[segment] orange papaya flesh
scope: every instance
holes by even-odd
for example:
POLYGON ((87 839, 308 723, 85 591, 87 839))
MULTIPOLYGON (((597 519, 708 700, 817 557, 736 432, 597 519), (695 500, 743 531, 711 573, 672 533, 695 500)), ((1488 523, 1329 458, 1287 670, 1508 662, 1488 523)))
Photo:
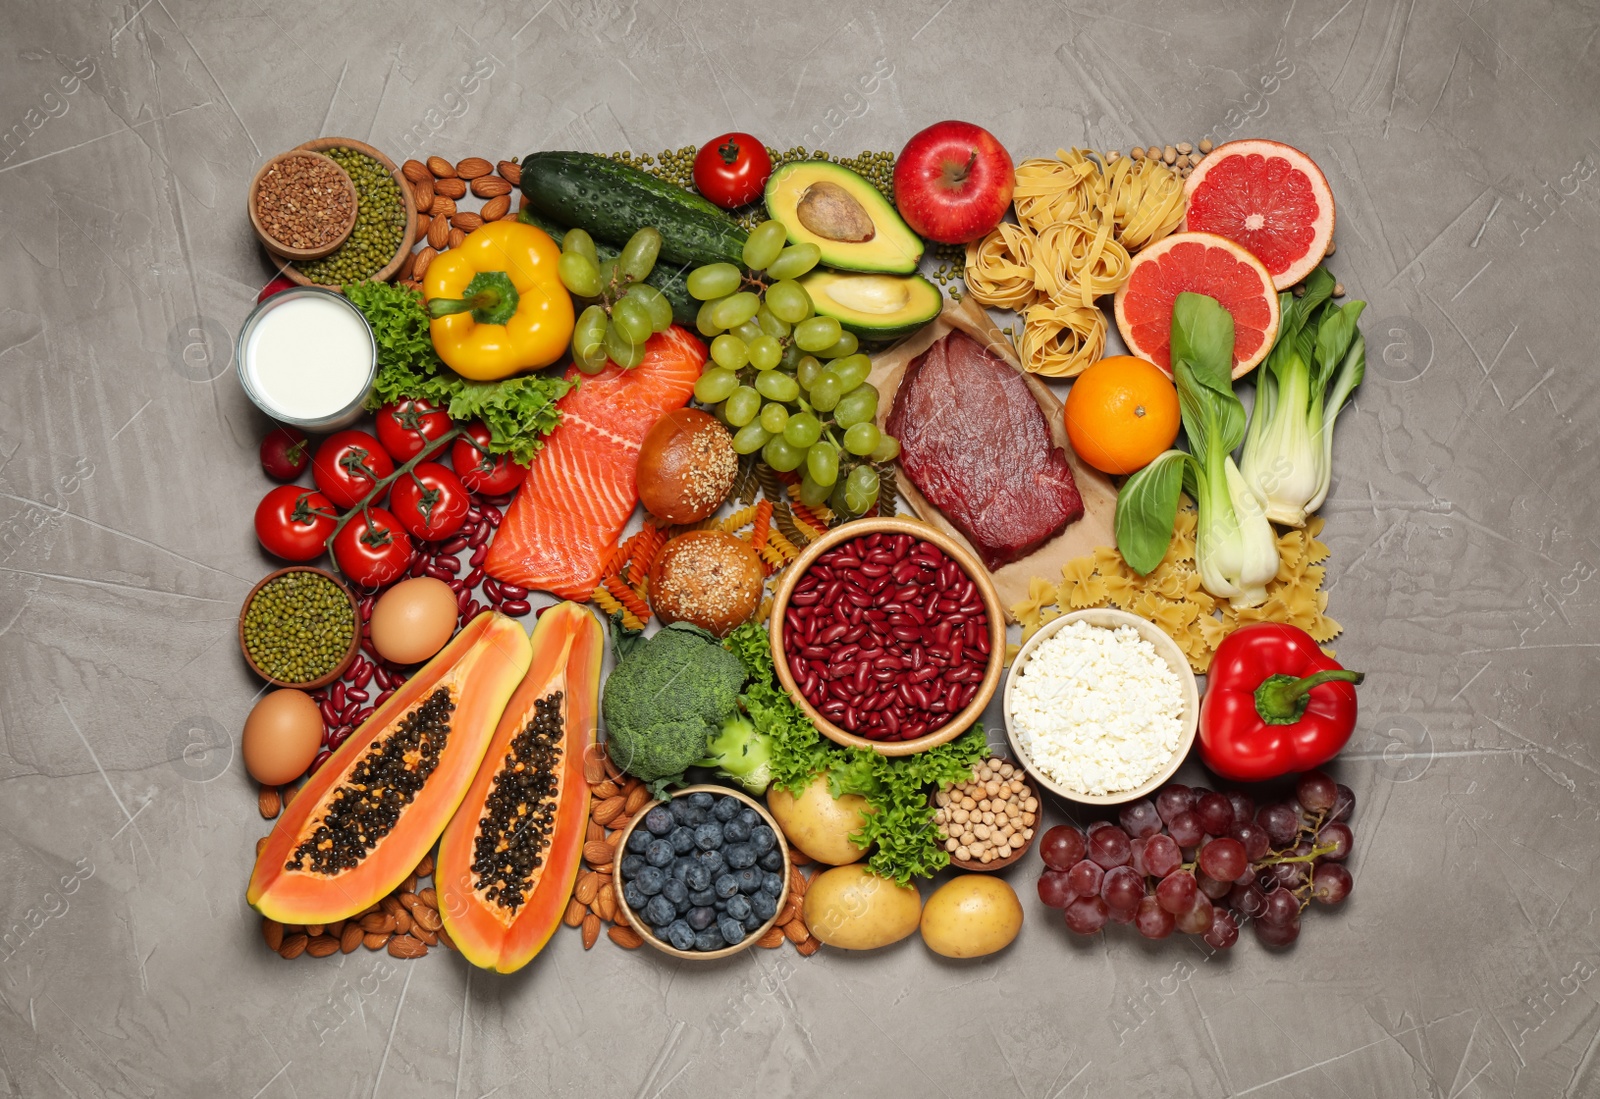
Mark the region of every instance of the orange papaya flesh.
POLYGON ((360 913, 396 888, 432 847, 468 789, 506 703, 528 666, 532 652, 522 625, 504 615, 488 611, 475 618, 372 714, 317 771, 278 819, 257 860, 246 899, 260 914, 287 924, 330 923, 360 913))
POLYGON ((579 871, 591 796, 583 774, 585 754, 594 750, 604 632, 594 614, 579 604, 565 601, 543 612, 532 634, 533 659, 525 678, 507 705, 475 779, 441 840, 435 871, 441 919, 462 956, 481 968, 510 973, 529 963, 547 943, 565 913, 579 871))

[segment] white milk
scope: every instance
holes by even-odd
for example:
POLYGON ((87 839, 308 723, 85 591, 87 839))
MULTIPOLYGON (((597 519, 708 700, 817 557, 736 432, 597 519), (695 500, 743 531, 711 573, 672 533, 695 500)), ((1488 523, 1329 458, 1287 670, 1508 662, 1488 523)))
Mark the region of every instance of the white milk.
POLYGON ((352 305, 324 294, 295 294, 290 290, 281 295, 287 299, 263 311, 250 334, 243 355, 244 371, 258 403, 269 415, 300 422, 316 422, 336 416, 363 396, 369 383, 374 351, 370 330, 352 305))

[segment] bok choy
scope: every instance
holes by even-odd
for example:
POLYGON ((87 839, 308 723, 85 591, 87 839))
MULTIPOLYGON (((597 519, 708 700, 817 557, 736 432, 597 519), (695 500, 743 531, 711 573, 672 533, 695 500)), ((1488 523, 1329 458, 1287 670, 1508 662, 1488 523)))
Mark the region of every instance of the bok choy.
POLYGON ((1267 519, 1297 528, 1305 526, 1307 515, 1321 506, 1330 486, 1333 427, 1337 416, 1365 373, 1365 344, 1356 324, 1366 303, 1357 300, 1340 307, 1329 302, 1335 279, 1320 266, 1305 282, 1305 295, 1280 294, 1282 320, 1277 340, 1257 374, 1257 393, 1239 468, 1245 480, 1263 500, 1267 519))
POLYGON ((1238 606, 1256 606, 1266 600, 1266 584, 1275 576, 1279 561, 1276 537, 1258 496, 1245 480, 1230 454, 1245 436, 1246 414, 1232 387, 1233 316, 1213 298, 1182 292, 1175 300, 1171 330, 1171 360, 1184 425, 1192 452, 1170 449, 1127 480, 1118 496, 1114 524, 1118 549, 1130 567, 1142 575, 1156 569, 1170 545, 1181 490, 1197 500, 1196 563, 1203 587, 1214 596, 1226 598, 1238 606))

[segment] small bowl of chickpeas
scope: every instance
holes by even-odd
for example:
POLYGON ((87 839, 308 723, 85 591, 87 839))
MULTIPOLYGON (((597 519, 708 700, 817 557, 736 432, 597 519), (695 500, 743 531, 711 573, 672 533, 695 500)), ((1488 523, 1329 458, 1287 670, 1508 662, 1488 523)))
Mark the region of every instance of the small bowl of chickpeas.
POLYGON ((1013 864, 1030 850, 1039 829, 1042 807, 1038 794, 1021 765, 1001 757, 993 757, 975 764, 971 780, 941 789, 933 795, 934 821, 953 866, 963 870, 984 872, 997 871, 1013 864))

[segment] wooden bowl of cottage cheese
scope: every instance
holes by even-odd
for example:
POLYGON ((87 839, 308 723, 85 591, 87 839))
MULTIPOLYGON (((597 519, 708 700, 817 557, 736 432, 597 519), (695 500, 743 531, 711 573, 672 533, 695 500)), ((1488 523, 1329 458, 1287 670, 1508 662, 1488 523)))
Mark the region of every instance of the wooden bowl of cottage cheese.
POLYGON ((1041 786, 1073 802, 1098 806, 1117 805, 1144 797, 1169 780, 1187 756, 1197 731, 1200 693, 1186 657, 1173 640, 1154 623, 1111 607, 1074 611, 1046 624, 1021 648, 1008 675, 1002 700, 1007 734, 1016 757, 1041 786))

